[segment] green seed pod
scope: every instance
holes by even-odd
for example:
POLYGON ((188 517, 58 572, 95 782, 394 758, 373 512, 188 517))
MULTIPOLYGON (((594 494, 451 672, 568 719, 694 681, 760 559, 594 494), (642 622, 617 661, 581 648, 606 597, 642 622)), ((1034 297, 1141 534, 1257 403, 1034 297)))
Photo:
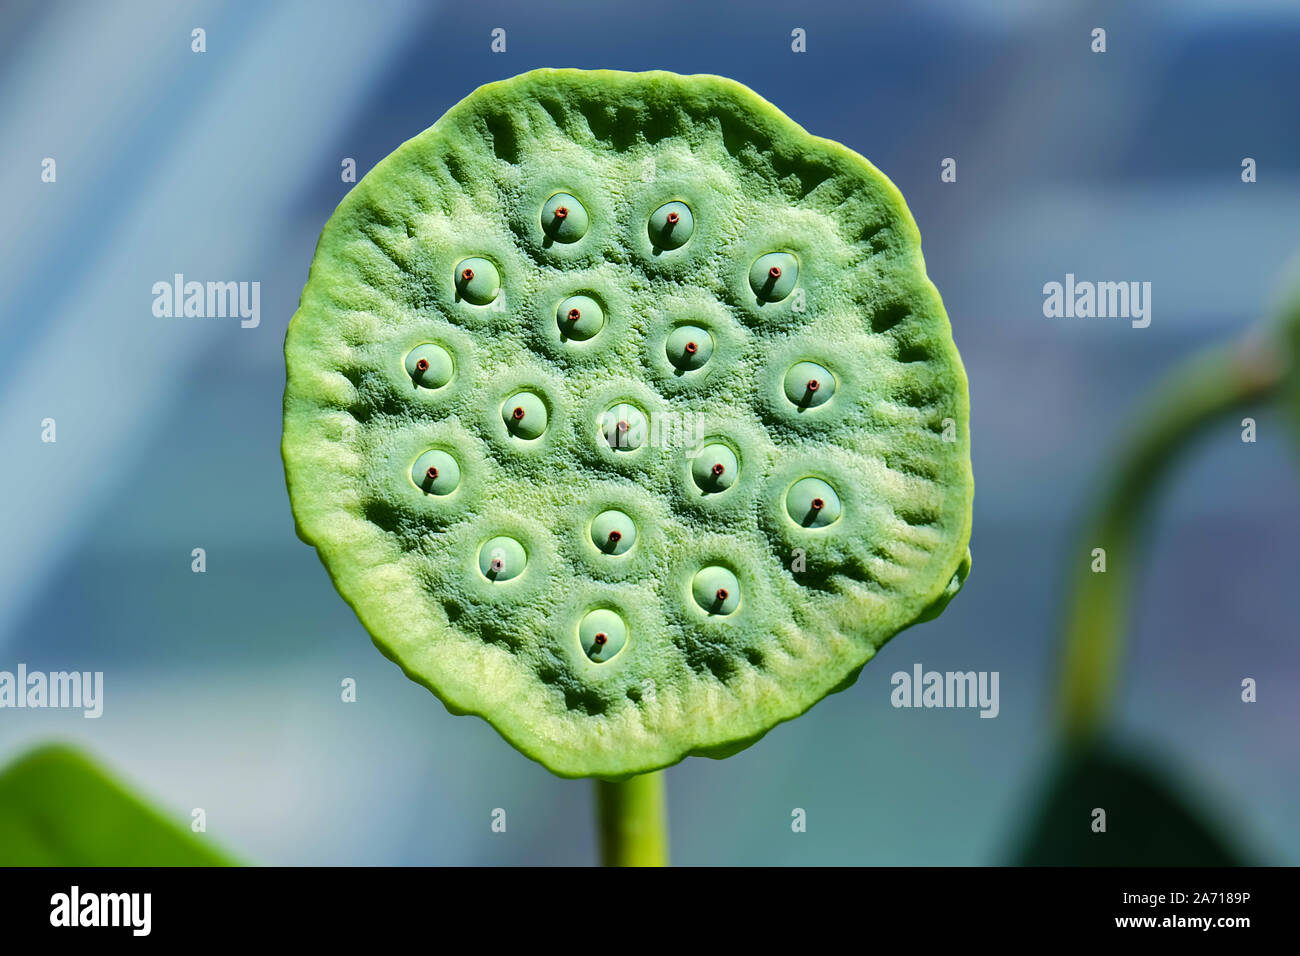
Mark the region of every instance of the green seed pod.
POLYGON ((966 381, 941 300, 925 274, 917 230, 897 189, 864 159, 841 145, 812 136, 741 84, 715 76, 544 69, 482 87, 380 163, 348 194, 325 228, 287 340, 283 457, 298 533, 313 546, 380 649, 457 713, 482 715, 520 750, 560 775, 617 778, 670 765, 688 755, 727 756, 854 681, 862 666, 897 632, 937 614, 966 579, 972 502, 966 381), (438 389, 413 379, 409 356, 433 343, 446 352, 451 377, 438 389))

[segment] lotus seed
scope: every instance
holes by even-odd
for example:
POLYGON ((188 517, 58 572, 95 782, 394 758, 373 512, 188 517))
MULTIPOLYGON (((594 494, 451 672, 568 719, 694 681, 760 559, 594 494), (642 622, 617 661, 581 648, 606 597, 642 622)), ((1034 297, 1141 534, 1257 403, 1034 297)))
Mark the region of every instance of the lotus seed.
POLYGON ((794 405, 801 409, 817 407, 823 405, 834 395, 836 388, 836 379, 828 369, 817 363, 806 361, 801 361, 794 364, 786 373, 783 385, 786 398, 794 405))
POLYGON ((710 566, 702 569, 696 574, 692 582, 692 593, 696 602, 703 610, 712 615, 726 616, 735 612, 740 602, 740 589, 738 580, 733 572, 722 566, 710 566))
POLYGON ((636 539, 636 526, 628 515, 621 511, 611 509, 602 512, 593 519, 590 530, 591 539, 596 548, 607 554, 620 555, 631 549, 636 539))
POLYGON ((734 451, 727 445, 720 443, 713 443, 705 446, 697 453, 692 463, 691 473, 696 484, 705 494, 723 491, 733 486, 738 478, 738 460, 734 451))
POLYGON ((541 222, 543 230, 550 239, 562 243, 573 243, 585 235, 589 222, 587 210, 577 198, 568 193, 561 192, 554 195, 546 202, 541 211, 541 222))
POLYGON ((611 449, 618 451, 631 451, 640 448, 647 438, 648 423, 645 414, 636 406, 625 403, 620 403, 606 410, 601 416, 600 427, 605 440, 611 449))
POLYGON ((428 494, 443 496, 450 494, 460 484, 460 468, 455 459, 445 451, 434 449, 425 452, 417 458, 411 469, 411 478, 414 484, 428 494))
POLYGON ((674 201, 660 206, 652 215, 649 222, 649 233, 652 244, 659 249, 674 250, 685 244, 693 236, 694 220, 690 209, 684 202, 674 201))
POLYGON ((627 640, 627 627, 622 618, 614 611, 604 608, 599 608, 586 613, 579 626, 579 640, 583 651, 590 660, 596 663, 603 663, 611 659, 623 649, 627 640))
POLYGON ((545 403, 538 395, 532 392, 523 391, 515 394, 505 400, 501 406, 501 415, 508 431, 514 437, 524 440, 535 440, 545 432, 548 424, 548 415, 545 403))
POLYGON ((478 257, 463 259, 457 266, 455 278, 456 289, 459 296, 467 301, 476 305, 485 305, 490 303, 496 298, 500 288, 500 277, 496 266, 489 260, 478 257))
POLYGON ((674 329, 666 340, 665 349, 668 359, 674 366, 683 371, 695 370, 707 363, 711 356, 714 348, 714 339, 708 330, 696 325, 682 325, 674 329))
POLYGON ((507 536, 496 536, 480 545, 478 561, 479 569, 485 578, 494 582, 503 582, 513 579, 523 572, 527 563, 527 556, 523 545, 515 539, 507 536))
POLYGON ((440 345, 429 343, 417 346, 408 353, 405 360, 405 369, 415 385, 430 389, 437 389, 446 385, 452 377, 454 365, 450 353, 440 345))
POLYGON ((563 300, 557 308, 557 323, 562 336, 581 341, 590 339, 600 331, 604 324, 604 310, 595 299, 585 295, 573 295, 563 300))
POLYGON ((751 288, 760 301, 769 303, 781 301, 790 295, 796 284, 799 270, 798 261, 791 253, 767 253, 757 258, 751 266, 749 277, 751 288))
POLYGON ((841 511, 840 499, 831 485, 821 479, 813 477, 805 477, 795 482, 786 494, 786 508, 790 518, 798 524, 808 528, 819 528, 832 524, 839 518, 841 511))

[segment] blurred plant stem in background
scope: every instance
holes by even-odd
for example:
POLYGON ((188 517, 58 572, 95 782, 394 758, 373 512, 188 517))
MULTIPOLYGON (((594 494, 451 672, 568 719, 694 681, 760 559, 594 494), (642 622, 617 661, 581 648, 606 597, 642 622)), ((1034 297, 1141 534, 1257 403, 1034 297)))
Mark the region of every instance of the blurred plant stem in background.
POLYGON ((668 833, 666 823, 665 776, 663 771, 637 775, 621 781, 595 780, 602 865, 608 866, 666 866, 668 862, 668 833))
POLYGON ((1212 348, 1196 355, 1177 368, 1159 384, 1125 444, 1119 450, 1099 500, 1085 522, 1069 590, 1060 703, 1062 728, 1068 745, 1083 746, 1093 742, 1103 726, 1115 691, 1133 590, 1139 576, 1140 546, 1146 524, 1157 507, 1166 479, 1184 453, 1207 426, 1234 411, 1275 397, 1289 370, 1288 348, 1272 335, 1254 333, 1231 345, 1212 348), (1104 549, 1104 572, 1095 569, 1100 559, 1095 549, 1104 549))

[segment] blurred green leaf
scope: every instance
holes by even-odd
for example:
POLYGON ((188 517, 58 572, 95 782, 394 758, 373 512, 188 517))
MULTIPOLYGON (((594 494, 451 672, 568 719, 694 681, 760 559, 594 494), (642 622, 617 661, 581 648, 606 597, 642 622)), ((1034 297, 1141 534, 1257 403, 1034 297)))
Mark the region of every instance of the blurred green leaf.
POLYGON ((1207 820, 1207 816, 1164 772, 1146 759, 1116 751, 1099 743, 1065 752, 1058 757, 1012 863, 1029 866, 1073 865, 1082 866, 1238 866, 1247 864, 1231 841, 1207 820), (1106 831, 1100 834, 1092 830, 1094 807, 1106 810, 1106 831))
POLYGON ((214 866, 235 864, 203 839, 164 817, 107 775, 88 758, 65 746, 47 746, 29 752, 0 772, 0 866, 214 866))

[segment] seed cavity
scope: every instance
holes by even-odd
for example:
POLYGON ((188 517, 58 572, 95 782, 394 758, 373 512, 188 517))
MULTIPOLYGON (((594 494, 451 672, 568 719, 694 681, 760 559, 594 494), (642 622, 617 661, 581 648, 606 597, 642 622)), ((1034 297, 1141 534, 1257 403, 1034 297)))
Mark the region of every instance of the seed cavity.
POLYGON ((830 525, 839 519, 842 508, 840 500, 833 487, 823 479, 809 476, 800 479, 792 484, 786 495, 786 508, 791 520, 803 527, 813 529, 830 525))
POLYGON ((694 226, 693 214, 685 203, 678 201, 672 201, 661 206, 651 215, 648 226, 650 240, 656 251, 678 249, 692 237, 694 226))
POLYGON ((715 343, 712 334, 706 329, 697 325, 682 325, 673 329, 666 339, 665 352, 670 363, 680 371, 684 372, 699 369, 708 362, 713 352, 715 343))
POLYGON ((445 496, 452 493, 460 483, 460 469, 456 460, 448 453, 440 449, 430 449, 421 454, 411 466, 411 481, 426 494, 438 496, 445 496))
POLYGON ((828 402, 835 393, 837 384, 835 376, 824 366, 810 361, 801 361, 793 364, 784 376, 783 389, 787 400, 798 409, 803 410, 820 406, 828 402))
POLYGON ((692 595, 699 607, 710 615, 726 616, 734 613, 740 605, 740 590, 739 581, 730 569, 720 566, 708 566, 697 572, 692 581, 692 595))
POLYGON ((507 398, 501 405, 501 415, 508 431, 513 437, 523 440, 536 440, 546 431, 548 424, 548 414, 546 404, 540 396, 530 391, 521 391, 507 398))
POLYGON ((600 417, 599 428, 601 435, 610 448, 619 452, 633 451, 645 444, 648 432, 648 421, 644 412, 636 406, 629 403, 619 403, 608 408, 600 417))
POLYGON ((484 577, 493 582, 505 582, 522 574, 527 564, 527 554, 522 544, 514 538, 507 536, 496 536, 483 543, 479 549, 478 562, 480 571, 484 577))
POLYGON ((450 353, 442 346, 432 343, 418 345, 408 353, 404 361, 404 366, 414 385, 432 390, 445 386, 452 378, 454 371, 454 362, 450 353))
POLYGON ((582 618, 578 630, 579 643, 585 655, 594 663, 605 663, 618 654, 627 643, 627 627, 622 617, 616 612, 607 608, 598 608, 590 611, 582 618))
POLYGON ((593 544, 599 551, 612 556, 622 555, 632 548, 637 538, 636 523, 625 513, 614 508, 600 512, 592 521, 590 528, 590 537, 593 544))
POLYGON ((588 212, 580 201, 570 193, 563 192, 552 195, 543 206, 540 215, 541 227, 548 240, 566 244, 576 242, 584 236, 589 226, 588 212))
POLYGON ((713 442, 702 447, 692 461, 691 472, 695 484, 706 494, 721 492, 733 486, 738 478, 738 459, 733 449, 727 445, 719 442, 713 442))
POLYGON ((466 301, 476 305, 485 305, 491 303, 497 296, 500 290, 500 277, 497 267, 489 260, 479 257, 473 257, 461 260, 456 267, 455 280, 457 294, 466 301))
POLYGON ((603 327, 605 320, 603 309, 598 301, 586 295, 572 295, 560 302, 556 311, 556 320, 562 339, 585 341, 596 335, 603 327))
POLYGON ((782 252, 774 252, 759 256, 753 263, 749 272, 749 282, 754 293, 760 302, 767 303, 778 302, 788 297, 793 290, 798 279, 799 267, 798 261, 793 254, 782 252))

